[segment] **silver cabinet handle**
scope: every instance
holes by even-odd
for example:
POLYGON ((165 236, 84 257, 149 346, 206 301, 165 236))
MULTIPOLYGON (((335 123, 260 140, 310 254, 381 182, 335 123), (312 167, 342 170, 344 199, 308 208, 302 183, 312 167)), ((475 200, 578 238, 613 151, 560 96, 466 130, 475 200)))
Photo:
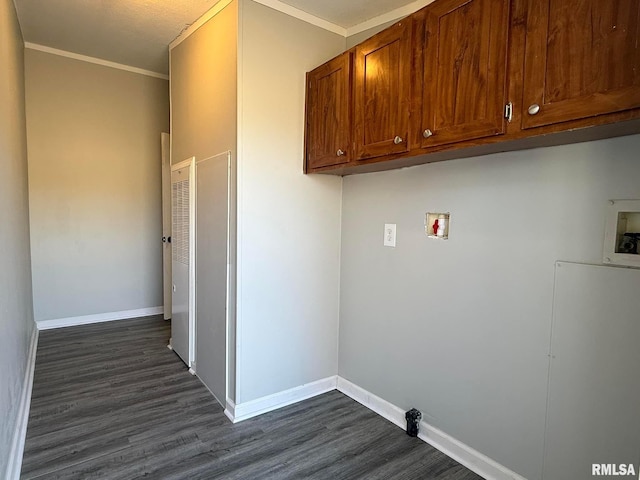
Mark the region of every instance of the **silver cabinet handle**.
POLYGON ((538 104, 534 104, 530 106, 529 105, 528 111, 529 115, 535 115, 540 111, 540 107, 538 104))
POLYGON ((394 144, 396 144, 397 145, 402 143, 403 141, 403 140, 400 136, 396 136, 394 139, 394 144))
POLYGON ((337 156, 344 156, 345 154, 345 152, 340 149, 338 149, 337 152, 337 156))
POLYGON ((429 129, 425 129, 423 132, 423 136, 424 138, 428 138, 432 136, 433 136, 433 132, 429 129))

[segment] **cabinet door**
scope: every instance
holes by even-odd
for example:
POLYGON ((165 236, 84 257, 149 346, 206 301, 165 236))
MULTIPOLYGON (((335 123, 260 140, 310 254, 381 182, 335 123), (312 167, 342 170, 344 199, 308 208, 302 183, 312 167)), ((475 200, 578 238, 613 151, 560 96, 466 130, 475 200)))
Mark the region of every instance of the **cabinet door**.
POLYGON ((356 47, 355 60, 355 92, 354 113, 355 117, 354 138, 357 159, 364 159, 408 151, 408 132, 410 109, 411 65, 411 21, 403 21, 392 26, 356 47))
POLYGON ((438 0, 425 9, 425 34, 423 42, 424 67, 422 124, 418 126, 423 147, 427 147, 501 134, 505 131, 504 109, 506 103, 507 39, 509 0, 438 0))
POLYGON ((350 101, 351 87, 351 54, 348 52, 340 56, 310 72, 307 77, 307 132, 306 137, 307 169, 348 163, 352 155, 350 141, 351 119, 351 105, 350 101))
POLYGON ((528 0, 523 102, 523 128, 535 127, 640 107, 640 63, 639 34, 640 0, 528 0))

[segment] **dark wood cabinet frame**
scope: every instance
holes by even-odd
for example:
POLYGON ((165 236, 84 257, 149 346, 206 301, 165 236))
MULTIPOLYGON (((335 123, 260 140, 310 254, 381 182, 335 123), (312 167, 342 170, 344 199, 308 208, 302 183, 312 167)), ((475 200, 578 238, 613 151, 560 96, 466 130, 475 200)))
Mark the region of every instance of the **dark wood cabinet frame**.
MULTIPOLYGON (((365 72, 358 65, 358 53, 378 44, 383 46, 393 38, 394 25, 349 51, 354 57, 352 88, 348 100, 351 119, 348 129, 353 154, 344 163, 325 166, 309 163, 305 154, 305 172, 344 175, 393 169, 433 162, 500 152, 571 143, 640 133, 640 49, 635 48, 640 31, 640 0, 454 0, 437 0, 401 22, 410 30, 411 44, 401 71, 410 78, 410 101, 401 118, 393 119, 398 126, 407 121, 408 133, 400 144, 386 145, 370 151, 357 144, 366 124, 379 137, 388 125, 375 125, 376 118, 366 118, 361 89, 365 72), (443 87, 438 84, 469 72, 483 74, 443 87), (459 33, 464 22, 473 22, 473 28, 465 27, 471 39, 459 33), (473 51, 459 43, 474 39, 473 51), (529 114, 529 107, 539 106, 537 113, 529 114), (450 44, 437 47, 440 37, 450 44), (511 105, 509 119, 504 111, 507 104, 511 105), (431 137, 424 134, 424 129, 431 129, 431 137), (597 19, 586 23, 581 18, 597 19)), ((308 128, 311 112, 307 104, 307 148, 314 134, 308 128)))

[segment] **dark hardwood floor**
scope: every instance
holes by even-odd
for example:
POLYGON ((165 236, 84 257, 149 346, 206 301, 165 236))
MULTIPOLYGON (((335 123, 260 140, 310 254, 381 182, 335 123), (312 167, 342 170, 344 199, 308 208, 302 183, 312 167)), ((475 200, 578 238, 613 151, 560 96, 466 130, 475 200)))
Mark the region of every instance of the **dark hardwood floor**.
POLYGON ((138 319, 40 332, 31 407, 21 479, 131 479, 135 478, 180 479, 428 479, 476 480, 481 478, 420 440, 408 436, 400 429, 339 392, 334 391, 234 425, 223 415, 223 410, 197 378, 190 375, 185 366, 166 346, 170 332, 169 323, 158 317, 138 319))

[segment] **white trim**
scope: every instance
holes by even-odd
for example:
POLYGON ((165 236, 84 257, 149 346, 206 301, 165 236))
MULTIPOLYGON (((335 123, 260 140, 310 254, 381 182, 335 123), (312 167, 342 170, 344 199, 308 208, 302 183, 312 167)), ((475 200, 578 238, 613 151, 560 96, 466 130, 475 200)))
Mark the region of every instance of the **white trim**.
POLYGON ((169 52, 169 109, 170 113, 169 120, 169 136, 170 140, 169 151, 169 165, 171 166, 173 162, 173 135, 170 133, 173 132, 173 110, 172 89, 173 85, 172 76, 172 54, 170 49, 169 52))
POLYGON ((189 213, 190 217, 189 222, 190 229, 189 234, 189 313, 189 366, 192 367, 196 359, 196 333, 197 329, 196 306, 196 242, 197 234, 196 230, 197 222, 197 214, 196 210, 197 196, 196 163, 196 157, 192 156, 189 171, 190 184, 189 213))
POLYGON ((343 27, 323 19, 277 0, 252 0, 258 3, 308 23, 344 37, 347 37, 347 29, 343 27))
POLYGON ((235 291, 235 286, 232 286, 232 279, 231 275, 232 263, 231 255, 232 247, 232 239, 231 234, 232 222, 231 218, 232 212, 232 197, 234 190, 232 183, 232 156, 231 151, 227 151, 227 158, 227 237, 226 245, 227 249, 226 262, 226 270, 225 315, 225 399, 230 393, 230 377, 229 373, 230 367, 230 339, 231 317, 230 312, 232 311, 231 298, 231 290, 235 291))
MULTIPOLYGON (((526 480, 525 478, 442 431, 430 425, 423 420, 420 424, 419 438, 444 453, 451 458, 488 480, 526 480)), ((400 408, 339 376, 336 389, 350 397, 388 420, 403 429, 406 428, 405 412, 400 408)))
POLYGON ((225 150, 225 151, 196 161, 196 165, 198 165, 204 162, 220 157, 227 156, 227 161, 229 160, 230 152, 229 150, 225 150))
POLYGON ((406 425, 404 415, 404 411, 387 401, 373 394, 353 383, 339 376, 337 383, 337 390, 350 397, 401 428, 405 429, 406 425))
POLYGON ((25 443, 30 407, 37 348, 39 332, 37 328, 34 328, 32 333, 28 358, 20 401, 17 419, 9 457, 7 467, 5 479, 9 480, 19 480, 25 443))
POLYGON ((22 27, 19 20, 18 15, 17 0, 12 0, 12 1, 14 8, 15 22, 17 23, 19 31, 20 31, 21 39, 21 40, 24 45, 24 34, 22 30, 22 27))
POLYGON ((337 376, 332 376, 310 383, 306 384, 244 403, 230 405, 230 399, 227 399, 227 408, 224 413, 235 423, 290 405, 301 401, 336 389, 337 383, 337 376))
POLYGON ((168 75, 118 63, 84 55, 53 48, 29 42, 25 42, 25 48, 73 59, 99 65, 126 71, 165 80, 170 80, 168 75))
POLYGON ((433 2, 435 0, 417 0, 409 4, 380 15, 361 23, 357 24, 346 29, 346 37, 354 35, 383 24, 392 21, 408 16, 416 12, 425 6, 433 2))
POLYGON ((40 320, 36 322, 38 330, 46 330, 58 328, 85 325, 104 322, 137 318, 163 314, 163 306, 152 307, 132 310, 112 312, 81 316, 55 319, 45 320, 40 320))
POLYGON ((526 478, 514 472, 490 458, 442 431, 430 425, 421 420, 420 425, 421 431, 417 437, 431 445, 484 478, 488 480, 526 480, 526 478))
POLYGON ((616 250, 618 245, 619 223, 619 215, 623 212, 628 212, 634 214, 640 213, 640 200, 609 200, 606 211, 605 221, 605 232, 603 248, 603 264, 607 265, 628 266, 626 267, 640 268, 640 258, 637 254, 617 253, 616 250))
POLYGON ((171 140, 171 134, 163 132, 161 134, 161 142, 162 158, 161 165, 162 225, 162 234, 163 238, 162 249, 162 253, 163 263, 162 267, 163 285, 163 316, 165 320, 171 320, 172 280, 172 276, 170 272, 171 267, 172 247, 167 238, 171 236, 172 221, 171 202, 172 198, 171 177, 171 162, 170 158, 171 140))
POLYGON ((220 0, 211 8, 179 34, 169 45, 169 49, 170 51, 189 37, 212 18, 214 17, 235 0, 220 0))
MULTIPOLYGON (((252 0, 258 3, 285 14, 344 37, 347 38, 347 29, 328 21, 324 20, 306 12, 277 0, 252 0)), ((203 25, 219 13, 234 0, 221 0, 206 12, 197 20, 187 28, 175 39, 169 45, 170 51, 192 35, 203 25)))
MULTIPOLYGON (((435 0, 417 0, 407 5, 398 8, 347 28, 341 26, 329 21, 320 18, 314 15, 287 4, 279 0, 253 0, 255 2, 328 31, 339 35, 346 38, 383 24, 392 21, 408 16, 434 1, 435 0)), ((192 35, 203 25, 219 13, 235 0, 221 0, 206 12, 197 20, 182 32, 169 45, 170 51, 192 35)))
POLYGON ((229 419, 233 423, 235 423, 235 403, 228 396, 226 399, 226 407, 224 411, 224 413, 229 419))
POLYGON ((172 172, 183 169, 192 167, 191 166, 192 162, 195 162, 195 157, 189 157, 189 158, 171 166, 171 170, 172 172))
POLYGON ((243 210, 243 185, 244 121, 244 31, 244 2, 240 1, 238 5, 237 51, 236 80, 238 87, 236 91, 236 129, 235 188, 235 274, 235 370, 235 389, 234 396, 236 400, 243 398, 243 386, 242 382, 243 368, 243 323, 242 319, 243 311, 242 307, 243 295, 243 273, 242 269, 243 263, 243 223, 244 219, 243 210))

